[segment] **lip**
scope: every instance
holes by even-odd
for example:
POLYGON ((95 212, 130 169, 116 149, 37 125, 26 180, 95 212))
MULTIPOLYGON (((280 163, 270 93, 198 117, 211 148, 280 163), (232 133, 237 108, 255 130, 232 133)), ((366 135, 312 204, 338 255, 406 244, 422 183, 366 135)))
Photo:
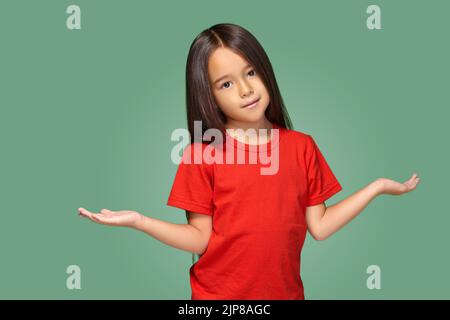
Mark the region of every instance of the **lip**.
POLYGON ((243 108, 247 108, 251 106, 253 107, 252 105, 256 104, 260 99, 261 98, 258 98, 253 101, 241 107, 243 108))

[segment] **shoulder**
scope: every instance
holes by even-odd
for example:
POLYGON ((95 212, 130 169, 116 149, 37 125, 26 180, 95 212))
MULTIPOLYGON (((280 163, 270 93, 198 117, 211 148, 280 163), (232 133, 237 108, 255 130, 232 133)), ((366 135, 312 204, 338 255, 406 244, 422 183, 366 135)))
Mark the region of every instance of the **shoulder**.
MULTIPOLYGON (((214 151, 211 150, 211 144, 207 142, 192 142, 187 145, 184 150, 180 165, 186 170, 199 174, 204 177, 208 177, 212 184, 214 181, 214 173, 215 161, 216 149, 212 148, 214 151)), ((221 157, 218 154, 217 157, 221 157)))
POLYGON ((299 159, 310 159, 314 155, 316 144, 312 135, 307 132, 296 130, 291 129, 281 128, 282 129, 281 133, 283 137, 283 144, 291 150, 295 150, 296 154, 299 159))
POLYGON ((283 136, 283 138, 287 143, 301 147, 305 147, 310 144, 313 140, 312 136, 309 133, 297 130, 284 128, 280 128, 281 131, 280 131, 283 136))
POLYGON ((205 149, 208 145, 208 143, 202 142, 193 142, 191 143, 190 143, 184 148, 182 158, 182 162, 186 164, 205 164, 204 159, 204 153, 205 149))

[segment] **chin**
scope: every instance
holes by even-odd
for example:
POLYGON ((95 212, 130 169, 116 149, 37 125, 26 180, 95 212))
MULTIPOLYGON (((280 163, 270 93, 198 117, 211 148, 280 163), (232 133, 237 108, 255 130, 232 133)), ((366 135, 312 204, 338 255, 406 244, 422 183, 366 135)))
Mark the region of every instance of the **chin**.
POLYGON ((251 116, 245 117, 247 118, 243 121, 252 122, 258 122, 264 119, 265 115, 264 112, 262 112, 251 116))

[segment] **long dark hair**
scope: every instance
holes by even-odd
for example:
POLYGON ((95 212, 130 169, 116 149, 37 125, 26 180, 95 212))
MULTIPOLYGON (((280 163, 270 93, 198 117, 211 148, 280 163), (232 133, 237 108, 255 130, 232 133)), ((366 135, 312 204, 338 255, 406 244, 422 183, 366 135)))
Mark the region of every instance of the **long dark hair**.
POLYGON ((190 47, 186 67, 186 103, 188 128, 191 138, 191 142, 194 142, 194 121, 202 121, 202 136, 207 129, 214 128, 225 134, 226 116, 216 104, 208 79, 208 61, 211 54, 216 48, 221 47, 229 48, 246 59, 260 76, 269 94, 270 102, 265 112, 265 118, 283 128, 293 129, 292 124, 281 96, 269 58, 261 45, 251 33, 239 25, 227 23, 222 23, 213 26, 203 31, 195 38, 190 47))

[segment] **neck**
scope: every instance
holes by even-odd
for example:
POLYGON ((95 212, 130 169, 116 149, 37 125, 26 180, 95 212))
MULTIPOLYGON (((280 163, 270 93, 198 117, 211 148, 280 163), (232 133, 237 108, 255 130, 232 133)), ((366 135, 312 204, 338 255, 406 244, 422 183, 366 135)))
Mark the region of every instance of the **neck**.
POLYGON ((225 123, 225 128, 228 129, 244 129, 242 130, 255 129, 258 133, 259 129, 265 129, 270 130, 272 129, 272 125, 270 121, 265 117, 255 122, 249 122, 237 121, 232 119, 228 119, 226 125, 225 123))
POLYGON ((257 144, 264 143, 271 139, 273 126, 269 120, 265 117, 259 121, 253 122, 248 122, 236 121, 229 118, 225 126, 225 127, 228 131, 230 135, 237 139, 239 141, 249 144, 257 144), (253 135, 251 131, 248 134, 240 135, 233 130, 240 129, 245 130, 252 129, 256 130, 256 136, 253 135), (261 129, 267 129, 267 135, 259 131, 261 129))

